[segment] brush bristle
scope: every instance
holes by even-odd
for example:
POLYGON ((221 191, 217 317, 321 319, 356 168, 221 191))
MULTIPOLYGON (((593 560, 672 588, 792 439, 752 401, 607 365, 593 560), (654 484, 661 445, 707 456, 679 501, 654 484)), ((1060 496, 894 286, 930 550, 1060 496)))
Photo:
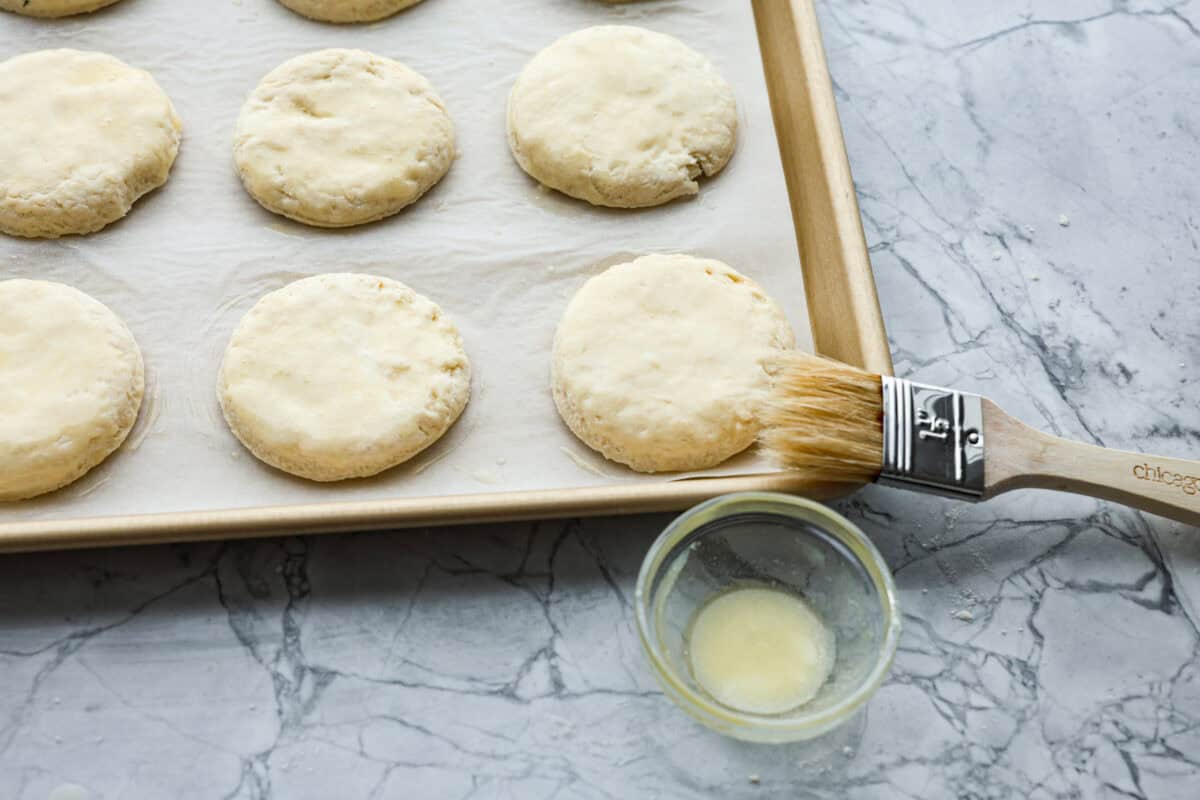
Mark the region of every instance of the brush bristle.
POLYGON ((882 386, 880 377, 835 361, 796 351, 778 362, 771 391, 763 410, 764 431, 759 438, 770 455, 784 467, 812 472, 824 480, 862 484, 874 480, 880 472, 883 456, 882 413, 882 386))

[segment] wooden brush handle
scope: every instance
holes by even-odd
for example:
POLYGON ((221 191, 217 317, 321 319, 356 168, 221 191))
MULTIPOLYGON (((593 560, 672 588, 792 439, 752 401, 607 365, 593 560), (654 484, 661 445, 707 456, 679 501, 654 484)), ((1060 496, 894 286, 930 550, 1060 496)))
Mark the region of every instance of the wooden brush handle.
POLYGON ((1116 502, 1200 527, 1200 462, 1154 456, 1110 449, 1069 441, 1043 433, 1027 426, 1004 412, 991 401, 984 399, 985 498, 1018 488, 1038 488, 1070 492, 1116 502))

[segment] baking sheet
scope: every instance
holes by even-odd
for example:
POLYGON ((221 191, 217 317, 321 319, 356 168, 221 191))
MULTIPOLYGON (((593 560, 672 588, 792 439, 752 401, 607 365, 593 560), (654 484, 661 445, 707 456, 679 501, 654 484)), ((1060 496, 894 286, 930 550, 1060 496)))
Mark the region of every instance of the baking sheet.
MULTIPOLYGON (((92 236, 29 242, 0 235, 0 275, 61 280, 106 303, 127 322, 142 348, 147 366, 147 396, 137 425, 124 448, 71 487, 43 498, 0 507, 0 522, 27 520, 590 486, 666 478, 637 475, 592 453, 561 424, 549 394, 549 351, 557 319, 574 290, 603 267, 648 252, 692 252, 724 260, 762 283, 787 311, 802 348, 811 344, 798 255, 751 13, 746 0, 656 0, 619 7, 592 0, 429 0, 395 17, 367 26, 333 26, 305 20, 270 0, 124 0, 104 11, 65 20, 34 20, 0 12, 0 58, 47 47, 103 50, 152 73, 173 101, 185 127, 182 149, 167 185, 139 201, 126 219, 92 236), (309 483, 264 466, 238 445, 221 418, 213 387, 221 353, 236 322, 261 295, 307 275, 331 271, 367 272, 399 279, 438 302, 460 327, 473 368, 473 397, 463 417, 443 440, 408 463, 374 478, 330 484, 309 483), (628 212, 597 209, 537 188, 512 161, 504 138, 506 92, 527 60, 558 36, 589 24, 632 23, 675 35, 712 58, 737 92, 741 125, 738 152, 723 174, 702 183, 700 197, 655 209, 628 212), (291 56, 326 47, 358 47, 401 60, 431 79, 457 125, 459 158, 446 178, 415 206, 381 223, 338 231, 312 229, 262 210, 242 189, 231 163, 232 129, 243 98, 266 72, 291 56)), ((747 474, 770 470, 753 451, 705 474, 747 474)))

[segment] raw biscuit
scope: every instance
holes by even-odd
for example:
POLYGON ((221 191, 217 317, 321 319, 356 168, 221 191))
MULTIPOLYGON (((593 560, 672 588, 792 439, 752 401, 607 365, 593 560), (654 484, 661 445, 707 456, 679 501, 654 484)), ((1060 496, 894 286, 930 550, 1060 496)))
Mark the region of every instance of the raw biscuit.
POLYGON ((419 3, 422 0, 278 0, 286 7, 302 15, 318 21, 337 23, 347 23, 368 22, 380 20, 419 3))
POLYGON ((118 0, 0 0, 0 10, 11 11, 28 16, 52 18, 91 12, 113 4, 118 0))
POLYGON ((64 284, 15 278, 0 282, 0 406, 0 501, 18 500, 49 492, 75 481, 117 449, 135 423, 144 391, 144 371, 141 353, 130 331, 112 311, 91 297, 64 284))
POLYGON ((165 183, 179 148, 181 124, 168 97, 148 73, 103 53, 61 49, 31 52, 0 62, 0 106, 3 110, 0 143, 0 232, 18 236, 47 238, 94 232, 126 215, 138 197, 165 183))
POLYGON ((235 129, 234 159, 245 188, 266 209, 301 222, 322 227, 341 227, 367 223, 392 215, 417 200, 446 174, 455 156, 454 126, 447 111, 427 80, 401 63, 362 50, 330 49, 295 57, 269 73, 245 101, 235 129))
POLYGON ((407 460, 437 440, 452 425, 467 404, 470 391, 470 366, 457 328, 436 304, 399 282, 371 275, 336 273, 301 279, 265 296, 242 318, 227 347, 218 379, 218 397, 227 422, 238 439, 260 460, 287 472, 319 482, 372 475, 407 460))
POLYGON ((684 255, 650 255, 612 267, 587 281, 569 303, 553 338, 552 387, 554 401, 563 420, 582 441, 605 456, 642 472, 694 470, 715 466, 753 443, 760 429, 758 411, 776 356, 795 346, 795 337, 782 311, 757 284, 721 262, 684 255))
POLYGON ((628 208, 652 206, 699 193, 698 176, 717 174, 732 157, 736 144, 737 116, 734 92, 709 60, 671 36, 632 26, 597 26, 565 35, 535 56, 517 79, 509 97, 507 125, 510 148, 520 167, 542 184, 595 205, 628 208))

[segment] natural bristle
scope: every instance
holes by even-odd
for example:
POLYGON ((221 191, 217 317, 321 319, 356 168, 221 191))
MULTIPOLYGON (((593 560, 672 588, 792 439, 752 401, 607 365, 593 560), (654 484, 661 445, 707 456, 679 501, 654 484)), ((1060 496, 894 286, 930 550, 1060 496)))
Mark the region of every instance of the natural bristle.
POLYGON ((823 480, 861 484, 874 480, 880 473, 883 457, 882 410, 882 386, 880 377, 835 361, 796 351, 777 362, 771 393, 763 411, 764 428, 760 438, 768 453, 782 466, 812 473, 823 480))

